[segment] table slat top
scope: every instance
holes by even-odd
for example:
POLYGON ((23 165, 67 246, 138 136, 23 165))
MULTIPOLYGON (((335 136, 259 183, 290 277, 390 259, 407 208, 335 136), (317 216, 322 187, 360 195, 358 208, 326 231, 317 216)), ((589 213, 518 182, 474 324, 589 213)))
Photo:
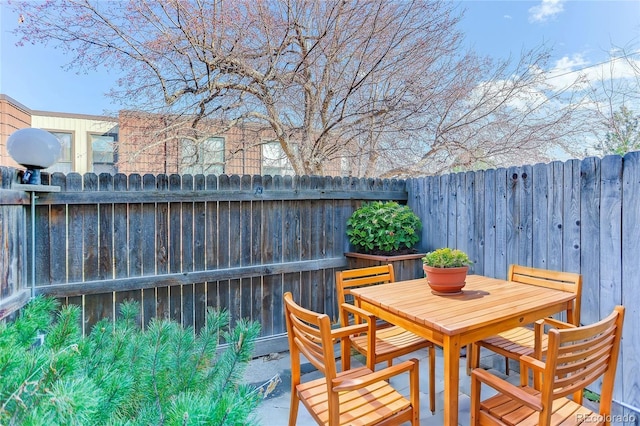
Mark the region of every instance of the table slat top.
POLYGON ((462 294, 445 296, 433 294, 425 278, 353 289, 353 293, 362 300, 418 324, 423 324, 428 327, 446 334, 455 334, 484 327, 504 320, 515 315, 525 315, 546 306, 567 303, 576 297, 572 293, 476 275, 468 275, 462 294))

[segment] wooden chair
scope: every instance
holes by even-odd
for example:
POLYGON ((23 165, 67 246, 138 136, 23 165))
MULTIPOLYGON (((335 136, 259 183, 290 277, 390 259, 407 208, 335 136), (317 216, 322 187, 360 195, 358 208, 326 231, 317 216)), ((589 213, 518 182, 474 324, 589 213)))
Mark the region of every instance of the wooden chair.
POLYGON ((294 302, 291 293, 284 294, 286 320, 291 362, 291 400, 289 426, 295 426, 300 400, 304 404, 318 424, 331 426, 346 425, 398 425, 408 421, 415 426, 419 425, 419 365, 415 358, 375 372, 366 367, 344 370, 338 374, 334 353, 334 342, 366 325, 355 325, 344 328, 331 329, 330 317, 303 308, 294 302), (409 373, 409 399, 405 398, 388 383, 388 379, 402 373, 409 373), (302 355, 323 374, 321 378, 302 383, 300 361, 302 355))
MULTIPOLYGON (((566 291, 574 292, 576 296, 573 303, 569 305, 566 311, 566 322, 578 326, 580 318, 580 305, 582 285, 582 279, 581 274, 555 271, 515 265, 509 267, 508 280, 523 283, 566 291)), ((509 375, 509 359, 518 360, 521 355, 533 355, 535 331, 531 325, 524 325, 474 343, 468 348, 467 369, 469 374, 472 368, 479 367, 480 347, 488 349, 505 357, 505 373, 509 375)), ((542 341, 543 349, 546 345, 546 336, 542 341)))
MULTIPOLYGON (((520 359, 520 367, 521 371, 519 387, 497 377, 482 369, 476 368, 471 373, 471 425, 533 425, 548 426, 552 425, 603 424, 608 425, 611 412, 612 397, 624 315, 624 307, 618 305, 608 317, 595 324, 579 327, 568 324, 568 329, 551 329, 548 334, 547 354, 538 359, 524 354, 520 359), (582 404, 582 395, 584 388, 601 377, 603 378, 598 414, 582 404), (486 384, 497 390, 498 394, 484 401, 480 402, 481 384, 486 384), (541 384, 537 386, 529 386, 529 370, 541 378, 541 384), (572 400, 566 397, 572 394, 572 400)), ((537 331, 542 333, 540 326, 537 331)))
POLYGON ((433 343, 398 326, 380 322, 374 315, 361 309, 353 304, 354 300, 351 292, 353 288, 394 282, 394 271, 392 264, 354 269, 336 272, 336 283, 341 326, 346 327, 351 324, 366 324, 367 328, 363 332, 355 333, 342 340, 341 345, 341 355, 344 370, 350 368, 351 347, 366 357, 366 365, 371 370, 375 370, 375 365, 381 362, 387 361, 387 366, 391 366, 394 358, 409 354, 423 348, 428 348, 429 366, 429 386, 430 410, 435 413, 435 351, 433 343))

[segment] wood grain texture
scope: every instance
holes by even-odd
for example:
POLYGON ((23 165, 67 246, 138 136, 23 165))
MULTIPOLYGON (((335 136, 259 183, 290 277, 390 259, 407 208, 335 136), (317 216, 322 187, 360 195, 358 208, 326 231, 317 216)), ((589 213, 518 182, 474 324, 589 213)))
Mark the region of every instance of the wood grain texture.
MULTIPOLYGON (((640 271, 640 263, 638 257, 640 250, 640 220, 638 216, 640 212, 640 152, 633 152, 625 155, 623 159, 622 218, 622 254, 621 283, 615 285, 621 288, 621 303, 627 308, 621 348, 621 357, 614 392, 614 400, 622 401, 634 407, 640 407, 640 350, 640 306, 637 302, 640 296, 640 287, 639 283, 640 271)), ((638 417, 638 413, 625 409, 622 413, 638 417)))
MULTIPOLYGON (((599 285, 595 284, 600 282, 600 257, 601 253, 600 244, 600 203, 601 199, 600 188, 600 160, 592 157, 584 160, 580 163, 580 246, 589 250, 580 250, 580 269, 584 277, 583 303, 589 306, 598 306, 599 296, 599 285)), ((582 320, 586 325, 600 320, 599 309, 584 312, 582 320)))

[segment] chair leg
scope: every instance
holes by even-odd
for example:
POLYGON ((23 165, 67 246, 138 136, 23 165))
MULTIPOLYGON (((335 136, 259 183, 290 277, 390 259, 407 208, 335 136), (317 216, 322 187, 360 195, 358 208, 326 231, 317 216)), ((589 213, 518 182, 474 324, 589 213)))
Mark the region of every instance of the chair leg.
POLYGON ((435 355, 435 346, 430 346, 428 351, 429 355, 429 397, 430 411, 435 414, 435 355))
POLYGON ((505 356, 505 374, 508 375, 509 375, 510 372, 509 367, 509 358, 505 356))
POLYGON ((288 426, 296 426, 298 410, 299 406, 299 400, 298 395, 296 389, 292 386, 291 393, 291 398, 289 416, 289 421, 288 426))
POLYGON ((342 371, 345 371, 350 369, 351 347, 350 343, 347 339, 343 339, 341 343, 341 357, 342 371))
POLYGON ((467 347, 467 375, 471 375, 471 370, 475 368, 479 367, 480 347, 476 344, 471 343, 467 347))

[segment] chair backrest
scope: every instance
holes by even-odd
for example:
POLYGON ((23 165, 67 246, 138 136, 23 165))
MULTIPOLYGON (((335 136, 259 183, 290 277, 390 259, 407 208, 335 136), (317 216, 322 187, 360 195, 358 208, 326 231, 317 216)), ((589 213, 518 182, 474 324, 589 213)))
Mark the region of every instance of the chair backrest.
MULTIPOLYGON (((542 378, 541 398, 542 406, 550 408, 542 415, 550 419, 554 399, 573 394, 574 401, 581 403, 583 389, 603 376, 600 404, 600 415, 607 415, 611 414, 611 406, 616 369, 618 360, 624 315, 624 306, 616 306, 611 314, 602 320, 594 324, 574 328, 562 329, 550 329, 548 333, 548 346, 542 378)), ((522 356, 523 366, 526 366, 528 356, 522 356)), ((541 424, 545 424, 541 418, 541 424)))
POLYGON ((395 282, 394 270, 392 264, 353 269, 336 272, 336 284, 338 296, 338 305, 345 303, 352 303, 352 294, 351 289, 370 285, 374 285, 395 282))
POLYGON ((292 368, 291 377, 293 386, 300 384, 300 354, 304 355, 310 363, 325 375, 329 384, 337 373, 333 347, 330 318, 325 314, 320 314, 304 308, 295 303, 290 292, 286 292, 284 296, 286 322, 292 368))
POLYGON ((569 305, 566 312, 566 322, 570 323, 577 326, 580 325, 580 315, 582 282, 582 276, 576 273, 564 272, 535 268, 512 264, 509 268, 508 280, 512 281, 571 292, 577 294, 572 304, 569 305))

